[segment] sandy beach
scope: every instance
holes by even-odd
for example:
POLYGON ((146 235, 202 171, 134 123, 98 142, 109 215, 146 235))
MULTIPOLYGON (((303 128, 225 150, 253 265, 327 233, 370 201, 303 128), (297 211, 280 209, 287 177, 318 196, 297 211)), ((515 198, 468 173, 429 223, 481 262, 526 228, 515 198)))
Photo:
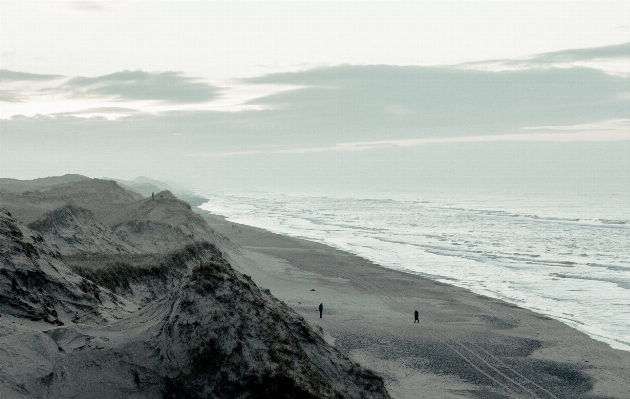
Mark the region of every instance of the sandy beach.
POLYGON ((558 321, 502 301, 478 295, 467 290, 385 268, 357 256, 317 243, 281 236, 264 230, 231 223, 219 216, 199 211, 214 230, 226 237, 220 245, 233 266, 300 313, 331 343, 361 364, 381 374, 386 380, 387 387, 393 398, 630 398, 630 353, 614 349, 558 321), (321 302, 325 306, 321 320, 317 307, 321 302), (419 323, 414 323, 413 310, 419 310, 419 323))

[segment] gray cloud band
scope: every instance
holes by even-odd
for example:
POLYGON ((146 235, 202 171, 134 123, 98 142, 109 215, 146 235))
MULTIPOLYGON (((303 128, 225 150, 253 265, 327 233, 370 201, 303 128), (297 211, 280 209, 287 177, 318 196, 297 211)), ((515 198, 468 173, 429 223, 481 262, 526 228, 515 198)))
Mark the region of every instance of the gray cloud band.
POLYGON ((216 96, 217 88, 197 78, 185 76, 179 72, 166 72, 152 73, 141 71, 123 71, 115 73, 96 77, 78 77, 71 79, 62 86, 61 90, 67 90, 78 96, 92 96, 113 97, 121 99, 138 100, 156 100, 177 103, 188 103, 203 102, 211 100, 216 96))

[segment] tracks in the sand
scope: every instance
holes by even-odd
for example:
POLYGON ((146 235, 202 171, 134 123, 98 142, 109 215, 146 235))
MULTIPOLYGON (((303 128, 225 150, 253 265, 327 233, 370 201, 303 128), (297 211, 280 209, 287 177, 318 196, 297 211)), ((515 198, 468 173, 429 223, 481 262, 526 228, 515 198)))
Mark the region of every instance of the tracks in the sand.
MULTIPOLYGON (((473 369, 494 383, 495 386, 511 397, 518 398, 545 399, 559 399, 553 393, 533 381, 475 343, 458 339, 447 332, 445 327, 435 331, 425 326, 422 330, 447 347, 473 369)), ((353 275, 336 270, 338 277, 346 278, 377 297, 398 314, 406 319, 408 315, 396 310, 399 305, 414 305, 405 298, 401 298, 382 286, 377 286, 371 281, 361 276, 353 275)))

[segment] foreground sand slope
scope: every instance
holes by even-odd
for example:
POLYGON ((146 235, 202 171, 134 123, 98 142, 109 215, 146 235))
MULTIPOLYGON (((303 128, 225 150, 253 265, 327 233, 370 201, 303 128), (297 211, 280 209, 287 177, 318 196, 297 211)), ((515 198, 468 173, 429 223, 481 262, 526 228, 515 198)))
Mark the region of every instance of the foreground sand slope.
POLYGON ((315 243, 285 237, 242 225, 234 226, 219 216, 202 213, 213 229, 229 238, 232 246, 224 246, 233 264, 305 317, 314 326, 320 329, 330 342, 359 362, 386 376, 388 391, 397 398, 630 398, 630 353, 613 349, 559 322, 508 303, 475 294, 467 290, 435 282, 424 278, 386 269, 356 256, 315 243), (413 309, 420 311, 420 324, 413 324, 413 309), (320 302, 324 302, 324 317, 320 320, 317 307, 320 302))

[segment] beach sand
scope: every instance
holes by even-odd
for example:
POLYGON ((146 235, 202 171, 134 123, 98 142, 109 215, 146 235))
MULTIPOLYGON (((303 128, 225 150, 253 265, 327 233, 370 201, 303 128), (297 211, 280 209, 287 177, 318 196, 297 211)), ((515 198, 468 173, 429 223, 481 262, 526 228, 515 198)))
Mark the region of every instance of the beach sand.
POLYGON ((382 375, 393 398, 594 398, 599 397, 630 398, 630 352, 616 350, 560 322, 505 302, 421 277, 387 269, 357 256, 317 243, 290 238, 252 227, 230 223, 219 216, 200 211, 213 229, 227 238, 220 244, 233 266, 297 311, 332 344, 358 362, 382 375), (420 323, 413 323, 413 311, 418 309, 420 323), (323 318, 319 318, 317 307, 322 302, 324 306, 323 318))

